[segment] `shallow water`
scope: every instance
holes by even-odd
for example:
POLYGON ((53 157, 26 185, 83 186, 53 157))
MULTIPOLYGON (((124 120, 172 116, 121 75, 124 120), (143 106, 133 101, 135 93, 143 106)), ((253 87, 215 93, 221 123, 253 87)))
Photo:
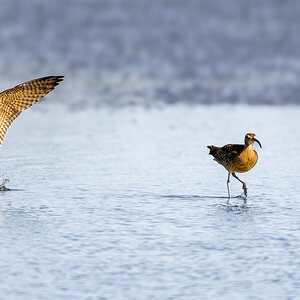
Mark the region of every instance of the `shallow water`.
MULTIPOLYGON (((99 110, 70 111, 67 107, 40 105, 21 115, 9 131, 1 151, 1 173, 11 180, 6 185, 13 190, 0 193, 0 274, 1 298, 7 299, 217 299, 294 299, 298 296, 300 279, 299 198, 299 125, 300 107, 228 106, 167 106, 160 109, 147 109, 139 107, 127 107, 117 110, 106 106, 99 110), (242 199, 233 198, 231 208, 226 206, 226 171, 208 156, 207 144, 242 143, 245 132, 255 132, 263 147, 258 149, 259 159, 257 167, 240 177, 248 183, 248 203, 245 208, 242 199)), ((242 192, 240 183, 232 179, 232 194, 236 196, 242 192)))
MULTIPOLYGON (((268 0, 264 1, 230 0, 224 2, 209 0, 164 1, 132 0, 66 0, 38 1, 2 0, 0 18, 2 44, 0 50, 1 90, 31 79, 52 74, 66 75, 64 82, 39 105, 23 113, 8 131, 8 136, 1 149, 1 175, 10 180, 6 185, 12 191, 0 192, 0 299, 297 299, 300 283, 299 224, 299 126, 300 108, 296 106, 193 106, 200 103, 299 104, 299 76, 300 66, 299 43, 299 1, 268 0), (259 161, 253 170, 240 176, 248 185, 248 203, 235 196, 227 207, 226 171, 209 157, 206 145, 212 144, 241 143, 246 132, 255 132, 263 147, 259 151, 259 161)), ((240 183, 232 178, 232 194, 237 197, 242 191, 240 183)))

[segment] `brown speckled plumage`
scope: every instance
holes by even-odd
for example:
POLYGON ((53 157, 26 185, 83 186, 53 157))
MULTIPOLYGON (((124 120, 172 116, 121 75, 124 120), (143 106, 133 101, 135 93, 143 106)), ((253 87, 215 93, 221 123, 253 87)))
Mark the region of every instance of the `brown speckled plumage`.
POLYGON ((64 76, 48 76, 23 83, 12 88, 4 91, 0 95, 0 146, 5 138, 7 130, 10 125, 21 112, 36 103, 40 100, 47 94, 51 91, 62 81, 64 76))
MULTIPOLYGON (((258 158, 257 152, 253 148, 254 142, 258 142, 261 148, 260 142, 255 138, 255 134, 251 133, 247 133, 245 137, 245 144, 229 144, 222 147, 211 146, 207 146, 210 150, 210 155, 212 155, 217 162, 225 167, 229 174, 227 183, 229 183, 230 173, 243 184, 244 194, 247 195, 247 188, 245 183, 237 177, 235 173, 243 173, 248 171, 254 167, 257 162, 258 158)), ((228 186, 228 193, 230 198, 230 190, 228 186)))

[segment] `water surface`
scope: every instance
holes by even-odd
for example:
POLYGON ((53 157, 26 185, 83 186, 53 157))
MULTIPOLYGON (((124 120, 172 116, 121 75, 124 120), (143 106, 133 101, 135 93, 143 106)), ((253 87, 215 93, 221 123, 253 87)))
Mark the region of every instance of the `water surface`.
MULTIPOLYGON (((47 106, 45 102, 20 116, 10 129, 1 151, 1 172, 11 181, 6 185, 13 190, 0 193, 0 280, 1 298, 24 299, 256 299, 297 299, 300 279, 299 234, 299 146, 300 134, 298 128, 300 113, 299 107, 229 106, 192 106, 179 105, 148 109, 136 107, 71 110, 63 106, 47 106), (245 132, 255 132, 264 148, 257 148, 259 159, 257 167, 240 177, 248 183, 248 206, 243 208, 243 199, 233 198, 231 208, 226 208, 226 170, 211 159, 205 146, 211 144, 242 143, 245 132)), ((242 193, 241 184, 232 178, 232 194, 236 196, 242 193)))

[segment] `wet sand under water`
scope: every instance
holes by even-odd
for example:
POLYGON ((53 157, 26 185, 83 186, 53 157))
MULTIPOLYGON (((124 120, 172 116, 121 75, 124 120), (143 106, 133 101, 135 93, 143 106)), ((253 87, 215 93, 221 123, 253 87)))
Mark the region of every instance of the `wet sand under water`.
MULTIPOLYGON (((299 229, 300 134, 299 129, 300 107, 244 106, 197 106, 175 105, 149 109, 138 107, 87 109, 72 111, 64 107, 50 107, 41 111, 40 106, 22 114, 9 131, 1 151, 1 173, 11 181, 5 185, 13 190, 0 193, 0 285, 2 298, 29 299, 137 299, 192 299, 265 299, 295 299, 298 295, 300 282, 299 229), (226 170, 211 159, 206 145, 214 144, 220 146, 229 143, 242 143, 246 132, 255 132, 263 147, 257 149, 260 158, 254 169, 239 177, 247 182, 249 195, 247 205, 239 198, 232 198, 231 207, 227 207, 226 170)), ((241 184, 232 177, 231 184, 232 195, 236 196, 242 193, 241 184)))

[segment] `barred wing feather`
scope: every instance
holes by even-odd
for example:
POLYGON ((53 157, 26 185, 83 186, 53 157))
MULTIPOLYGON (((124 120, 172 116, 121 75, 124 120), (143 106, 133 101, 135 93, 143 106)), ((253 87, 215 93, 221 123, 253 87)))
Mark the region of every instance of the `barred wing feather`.
POLYGON ((0 94, 0 147, 5 137, 6 133, 10 125, 21 112, 36 103, 40 100, 57 86, 59 82, 63 80, 63 76, 48 76, 23 83, 12 88, 4 91, 0 94))

